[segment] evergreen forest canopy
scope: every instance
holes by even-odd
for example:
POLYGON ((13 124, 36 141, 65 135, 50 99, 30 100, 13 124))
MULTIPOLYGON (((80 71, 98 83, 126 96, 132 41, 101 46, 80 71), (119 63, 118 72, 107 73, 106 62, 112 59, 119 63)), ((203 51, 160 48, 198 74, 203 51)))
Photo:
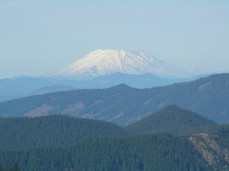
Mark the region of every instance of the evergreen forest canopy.
POLYGON ((202 132, 207 132, 217 127, 218 126, 215 122, 208 119, 202 116, 191 111, 182 109, 177 106, 173 105, 171 105, 151 115, 146 117, 141 120, 126 127, 127 130, 132 134, 141 134, 152 133, 165 132, 170 134, 181 135, 189 135, 202 132))
POLYGON ((66 116, 58 115, 53 115, 53 116, 30 118, 6 118, 0 119, 0 148, 6 149, 15 148, 28 148, 48 146, 61 146, 68 145, 80 140, 88 137, 107 136, 121 136, 128 135, 127 131, 122 128, 111 123, 96 120, 82 119, 74 118, 66 116))
MULTIPOLYGON (((165 108, 138 122, 126 127, 120 127, 113 124, 101 121, 86 119, 79 119, 66 116, 56 115, 43 117, 29 118, 8 118, 0 119, 0 168, 7 170, 14 169, 25 171, 44 171, 49 170, 53 171, 72 170, 145 170, 188 170, 217 170, 216 166, 210 164, 193 145, 189 138, 192 134, 205 133, 213 136, 215 141, 223 149, 229 149, 228 143, 229 131, 229 127, 219 125, 214 122, 209 120, 190 111, 185 110, 173 105, 165 108), (175 129, 171 131, 172 124, 178 125, 175 129), (178 130, 180 124, 182 129, 178 130), (171 121, 171 126, 167 123, 171 121), (185 119, 189 120, 186 123, 185 119), (175 134, 170 135, 166 133, 175 134), (154 126, 157 122, 158 125, 154 126)), ((229 164, 221 157, 218 170, 224 168, 229 168, 229 164)))
POLYGON ((211 168, 203 161, 198 153, 193 149, 191 144, 181 137, 175 137, 164 134, 157 135, 145 135, 129 137, 105 137, 91 138, 83 140, 71 145, 63 147, 51 147, 30 149, 18 150, 0 150, 0 163, 3 168, 7 168, 16 165, 24 171, 45 171, 82 170, 94 171, 101 170, 113 171, 122 170, 132 171, 136 170, 168 170, 181 171, 211 170, 211 168))

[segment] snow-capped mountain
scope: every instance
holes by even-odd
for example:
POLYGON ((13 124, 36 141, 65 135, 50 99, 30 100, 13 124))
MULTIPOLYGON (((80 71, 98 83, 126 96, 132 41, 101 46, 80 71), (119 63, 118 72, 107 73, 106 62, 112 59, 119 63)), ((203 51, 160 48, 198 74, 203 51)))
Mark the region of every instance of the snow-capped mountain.
POLYGON ((114 50, 103 50, 99 49, 91 52, 84 57, 70 64, 64 68, 59 72, 59 75, 66 76, 84 75, 97 76, 113 74, 118 72, 128 74, 137 74, 150 73, 154 74, 158 76, 169 77, 174 77, 178 78, 190 76, 187 72, 172 66, 159 59, 148 53, 143 51, 136 51, 114 50))

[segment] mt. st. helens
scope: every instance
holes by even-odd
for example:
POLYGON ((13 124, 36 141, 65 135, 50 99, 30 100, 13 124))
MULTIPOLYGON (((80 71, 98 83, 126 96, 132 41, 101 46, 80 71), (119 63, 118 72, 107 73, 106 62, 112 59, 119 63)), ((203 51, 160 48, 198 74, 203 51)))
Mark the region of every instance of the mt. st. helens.
POLYGON ((0 79, 0 101, 4 101, 12 99, 46 92, 46 93, 72 89, 97 88, 106 88, 123 83, 136 88, 147 88, 167 85, 178 82, 193 80, 201 76, 196 73, 191 74, 176 68, 158 59, 147 52, 141 51, 107 50, 97 50, 90 53, 84 57, 70 64, 61 70, 43 77, 23 77, 4 79, 0 79))
POLYGON ((65 76, 83 75, 96 76, 107 75, 119 72, 127 74, 136 74, 151 73, 158 76, 169 77, 186 77, 191 75, 185 71, 177 68, 170 65, 148 53, 143 51, 136 51, 114 50, 95 50, 88 54, 82 58, 70 64, 61 70, 58 74, 65 76))

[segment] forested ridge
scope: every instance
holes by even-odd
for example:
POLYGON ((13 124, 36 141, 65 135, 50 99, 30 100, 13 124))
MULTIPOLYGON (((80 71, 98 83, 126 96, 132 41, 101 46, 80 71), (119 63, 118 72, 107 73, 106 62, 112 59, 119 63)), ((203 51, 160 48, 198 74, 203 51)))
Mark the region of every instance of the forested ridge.
POLYGON ((31 118, 4 118, 0 119, 0 148, 6 149, 7 148, 27 148, 49 146, 59 146, 68 145, 75 142, 88 137, 99 136, 119 136, 128 135, 127 131, 120 127, 111 123, 106 122, 102 121, 87 119, 80 119, 66 116, 58 115, 51 116, 31 118))
POLYGON ((160 134, 156 135, 146 135, 127 137, 105 137, 91 138, 84 140, 82 140, 75 144, 69 146, 56 148, 52 147, 41 148, 22 150, 0 150, 0 163, 3 168, 7 168, 16 165, 23 171, 42 171, 51 170, 55 171, 70 170, 87 170, 91 171, 102 170, 112 171, 123 170, 130 170, 128 171, 141 170, 154 171, 161 170, 187 171, 194 170, 192 171, 201 170, 211 170, 201 158, 199 154, 193 149, 191 144, 188 141, 181 137, 176 137, 164 134, 160 134))
POLYGON ((208 132, 215 128, 219 127, 218 126, 215 122, 208 119, 202 116, 191 111, 182 109, 180 107, 173 105, 169 105, 171 106, 166 107, 161 110, 146 117, 141 120, 126 127, 126 129, 129 133, 133 134, 137 134, 154 133, 163 132, 178 135, 189 135, 202 132, 208 132))
POLYGON ((80 119, 62 115, 58 115, 30 118, 4 118, 0 119, 0 168, 9 171, 14 169, 24 171, 64 171, 87 170, 91 171, 102 170, 114 171, 118 170, 129 171, 145 171, 172 170, 177 171, 216 170, 220 171, 229 166, 227 162, 227 154, 222 151, 229 151, 229 125, 219 125, 199 115, 173 105, 165 108, 136 123, 127 127, 121 127, 107 122, 88 119, 80 119), (208 160, 201 151, 201 147, 194 143, 205 143, 206 150, 213 148, 220 149, 217 154, 215 165, 211 165, 208 160), (210 137, 209 140, 204 137, 210 137), (213 144, 208 142, 214 142, 213 144))
POLYGON ((27 148, 49 146, 59 146, 72 144, 79 140, 94 136, 116 136, 135 135, 151 133, 168 133, 178 135, 190 135, 194 133, 206 132, 218 126, 216 123, 190 111, 185 110, 173 105, 174 106, 169 106, 127 127, 121 127, 114 124, 102 121, 89 119, 82 119, 61 115, 56 115, 31 118, 26 117, 16 118, 4 118, 0 119, 0 148, 16 148, 14 149, 23 148, 27 148))

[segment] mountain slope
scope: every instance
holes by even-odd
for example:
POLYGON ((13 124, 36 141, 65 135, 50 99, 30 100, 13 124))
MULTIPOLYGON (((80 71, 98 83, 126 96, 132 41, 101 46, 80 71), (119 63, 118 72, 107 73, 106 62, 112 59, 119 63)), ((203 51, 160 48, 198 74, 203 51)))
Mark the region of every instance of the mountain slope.
POLYGON ((183 171, 200 170, 204 171, 211 170, 201 158, 197 151, 194 150, 192 145, 185 139, 181 137, 176 137, 168 135, 158 134, 160 135, 150 135, 127 137, 108 137, 90 138, 66 147, 56 148, 39 148, 27 150, 19 150, 15 151, 11 150, 0 150, 0 166, 6 168, 11 167, 16 165, 24 171, 38 170, 41 171, 53 170, 57 171, 70 170, 90 170, 97 171, 101 170, 112 171, 144 171, 142 170, 151 171, 165 170, 178 171, 183 171))
POLYGON ((53 114, 57 113, 84 118, 90 118, 104 120, 116 123, 122 125, 127 125, 140 120, 140 119, 149 115, 161 109, 166 106, 174 104, 182 108, 187 109, 200 114, 210 119, 220 123, 229 123, 229 74, 217 74, 194 81, 183 83, 179 83, 168 86, 148 89, 137 89, 122 85, 121 85, 106 89, 88 90, 78 90, 63 92, 59 92, 13 100, 0 103, 0 116, 3 117, 26 116, 39 116, 53 114))
POLYGON ((178 107, 173 105, 174 106, 169 106, 133 124, 126 127, 127 130, 133 134, 137 134, 156 133, 161 132, 170 133, 178 135, 184 135, 204 132, 210 129, 214 128, 218 125, 216 123, 190 111, 184 110, 178 107))
POLYGON ((49 146, 59 146, 68 145, 80 140, 88 137, 99 136, 121 136, 129 134, 123 129, 113 124, 101 121, 93 120, 81 119, 73 118, 66 116, 55 115, 53 116, 42 117, 30 118, 16 118, 0 119, 0 149, 19 148, 27 148, 49 146))
POLYGON ((30 95, 38 95, 50 93, 54 92, 67 91, 76 89, 75 87, 63 85, 55 85, 57 86, 52 86, 44 87, 37 89, 31 92, 30 95))
POLYGON ((210 134, 202 133, 193 135, 188 138, 189 140, 193 145, 196 150, 201 154, 202 158, 206 160, 209 166, 211 166, 214 170, 221 171, 228 171, 229 169, 229 125, 226 125, 219 127, 214 131, 210 134))
POLYGON ((60 75, 90 75, 94 76, 111 74, 119 72, 129 74, 137 74, 150 73, 154 74, 158 76, 177 77, 187 77, 188 75, 186 72, 169 65, 146 52, 142 51, 129 51, 119 50, 121 51, 115 50, 101 50, 101 49, 93 51, 84 57, 70 64, 59 72, 60 75))

